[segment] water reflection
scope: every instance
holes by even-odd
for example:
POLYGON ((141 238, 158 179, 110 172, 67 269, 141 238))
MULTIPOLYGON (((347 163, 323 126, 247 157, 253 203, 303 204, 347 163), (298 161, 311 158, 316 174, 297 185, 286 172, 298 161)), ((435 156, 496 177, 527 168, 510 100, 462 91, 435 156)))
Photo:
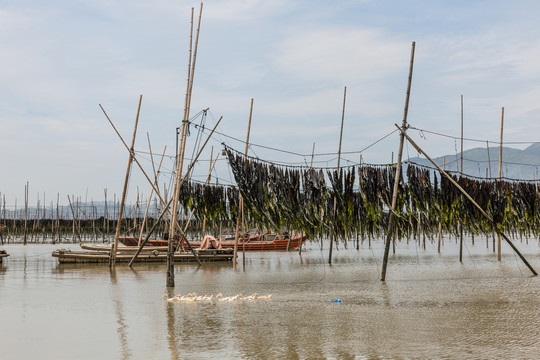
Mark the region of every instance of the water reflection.
POLYGON ((111 292, 112 300, 114 305, 114 309, 116 317, 116 321, 118 325, 117 332, 119 339, 121 347, 121 357, 123 360, 130 359, 132 355, 132 353, 129 347, 127 335, 127 331, 128 327, 125 318, 123 307, 123 301, 126 300, 123 294, 121 285, 117 283, 116 266, 111 266, 113 267, 108 267, 110 272, 111 286, 111 292))
MULTIPOLYGON (((178 349, 177 342, 175 327, 175 313, 174 315, 175 310, 174 308, 175 304, 168 302, 166 304, 167 328, 167 335, 168 345, 171 355, 171 360, 177 360, 180 358, 178 349)), ((168 298, 174 297, 174 289, 169 287, 166 288, 168 298)))

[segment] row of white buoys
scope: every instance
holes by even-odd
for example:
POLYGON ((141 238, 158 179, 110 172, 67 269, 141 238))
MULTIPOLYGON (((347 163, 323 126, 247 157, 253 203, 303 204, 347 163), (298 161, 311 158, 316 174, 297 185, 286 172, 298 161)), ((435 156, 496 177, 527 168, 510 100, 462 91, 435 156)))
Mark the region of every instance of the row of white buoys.
MULTIPOLYGON (((214 296, 213 294, 209 296, 205 295, 203 296, 199 296, 195 293, 189 293, 185 295, 178 294, 170 298, 169 299, 167 294, 162 295, 165 299, 166 297, 168 302, 213 302, 214 296)), ((238 294, 233 296, 223 297, 222 293, 218 293, 215 297, 216 301, 219 302, 247 301, 253 301, 261 299, 271 299, 273 295, 269 294, 263 295, 258 295, 256 292, 249 296, 243 296, 243 294, 238 294)))

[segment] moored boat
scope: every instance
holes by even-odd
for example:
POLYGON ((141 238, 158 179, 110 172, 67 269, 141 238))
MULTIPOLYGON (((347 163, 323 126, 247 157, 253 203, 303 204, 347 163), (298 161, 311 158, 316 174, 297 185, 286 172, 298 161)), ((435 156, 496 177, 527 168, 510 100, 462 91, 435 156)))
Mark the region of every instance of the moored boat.
POLYGON ((0 250, 0 263, 1 263, 3 258, 9 256, 9 254, 4 250, 0 250))
MULTIPOLYGON (((238 249, 248 251, 265 251, 288 250, 294 250, 300 247, 307 239, 307 235, 295 235, 291 236, 287 234, 263 233, 265 234, 258 234, 240 238, 238 242, 238 249)), ((222 248, 233 248, 235 244, 235 240, 220 240, 219 242, 222 248)), ((189 242, 193 248, 199 248, 202 242, 189 242)), ((182 242, 181 247, 184 246, 184 242, 182 242)))
MULTIPOLYGON (((58 258, 59 263, 109 263, 110 257, 110 251, 74 251, 67 249, 60 249, 53 252, 51 256, 58 258)), ((204 262, 225 261, 231 261, 233 258, 233 249, 223 249, 219 250, 213 249, 207 250, 196 250, 199 260, 204 262)), ((167 262, 167 252, 159 251, 154 250, 146 253, 142 253, 136 258, 135 262, 167 262)), ((190 252, 174 252, 174 258, 175 262, 193 262, 197 261, 194 254, 190 252)), ((133 253, 117 253, 116 258, 116 262, 127 262, 131 261, 133 257, 133 253)))
MULTIPOLYGON (((307 239, 307 235, 290 235, 286 233, 281 234, 265 232, 263 233, 253 230, 241 235, 238 240, 238 247, 240 250, 255 251, 295 250, 301 246, 307 239)), ((222 248, 233 248, 235 244, 234 234, 229 233, 222 234, 217 237, 222 248)), ((119 237, 119 242, 126 246, 120 248, 130 252, 129 247, 138 248, 139 239, 136 237, 119 237)), ((146 241, 145 248, 168 247, 168 239, 161 240, 157 239, 146 241)), ((183 238, 179 248, 178 238, 173 245, 177 248, 189 250, 186 242, 183 238)), ((189 244, 195 249, 201 247, 202 241, 190 241, 189 244)))

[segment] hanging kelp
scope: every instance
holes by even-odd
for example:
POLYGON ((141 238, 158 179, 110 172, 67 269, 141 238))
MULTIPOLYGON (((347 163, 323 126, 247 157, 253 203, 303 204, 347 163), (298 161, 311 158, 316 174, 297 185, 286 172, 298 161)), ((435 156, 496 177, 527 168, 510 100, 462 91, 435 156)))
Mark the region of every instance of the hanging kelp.
MULTIPOLYGON (((254 226, 276 230, 294 230, 306 232, 310 237, 319 236, 328 237, 332 235, 339 239, 349 239, 355 234, 373 237, 386 236, 396 170, 395 165, 366 165, 323 171, 319 169, 300 167, 287 167, 247 158, 230 148, 226 148, 228 160, 244 202, 247 216, 254 226), (359 181, 355 184, 357 174, 359 181)), ((475 234, 490 234, 494 232, 493 224, 482 216, 475 206, 441 173, 408 163, 405 172, 400 174, 397 203, 395 210, 397 238, 432 234, 437 232, 440 223, 446 233, 458 234, 460 225, 465 231, 475 234)), ((498 181, 452 175, 453 179, 492 217, 497 227, 506 232, 524 234, 538 233, 540 228, 540 218, 537 214, 540 204, 537 185, 523 182, 498 181)), ((229 200, 230 206, 238 206, 229 200)))
POLYGON ((300 197, 300 204, 299 213, 301 214, 300 223, 303 224, 303 229, 309 236, 320 235, 328 231, 325 221, 327 212, 326 206, 329 196, 329 192, 326 186, 324 174, 321 170, 316 170, 311 168, 303 171, 302 176, 302 184, 303 196, 300 197))
POLYGON ((186 181, 181 185, 179 200, 180 206, 183 210, 185 216, 189 216, 193 211, 193 218, 197 220, 201 220, 206 216, 207 221, 211 221, 222 224, 225 227, 233 227, 236 221, 238 202, 238 188, 229 186, 207 184, 191 181, 186 181))
POLYGON ((355 179, 355 169, 351 167, 345 170, 341 169, 328 172, 328 177, 330 181, 332 188, 329 194, 329 200, 326 205, 332 207, 327 209, 329 224, 332 233, 336 238, 346 239, 352 236, 357 230, 359 214, 358 213, 358 204, 355 200, 354 191, 353 191, 355 179))

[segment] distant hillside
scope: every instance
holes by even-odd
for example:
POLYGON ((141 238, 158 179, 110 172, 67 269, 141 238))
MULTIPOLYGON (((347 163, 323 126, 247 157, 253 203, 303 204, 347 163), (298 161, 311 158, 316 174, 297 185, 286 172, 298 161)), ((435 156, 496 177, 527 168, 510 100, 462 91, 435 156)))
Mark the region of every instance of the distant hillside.
MULTIPOLYGON (((502 158, 503 162, 502 171, 502 176, 507 178, 528 180, 539 179, 540 157, 540 144, 534 144, 523 150, 506 147, 503 147, 503 151, 502 158)), ((491 177, 498 177, 499 147, 489 147, 489 162, 488 159, 488 148, 474 148, 463 152, 463 172, 468 175, 482 177, 486 177, 486 170, 489 177, 489 166, 491 163, 491 177)), ((445 158, 446 170, 459 171, 460 163, 460 153, 433 158, 438 165, 442 167, 445 158)), ((430 162, 424 158, 415 157, 409 160, 423 165, 432 166, 430 162)))

